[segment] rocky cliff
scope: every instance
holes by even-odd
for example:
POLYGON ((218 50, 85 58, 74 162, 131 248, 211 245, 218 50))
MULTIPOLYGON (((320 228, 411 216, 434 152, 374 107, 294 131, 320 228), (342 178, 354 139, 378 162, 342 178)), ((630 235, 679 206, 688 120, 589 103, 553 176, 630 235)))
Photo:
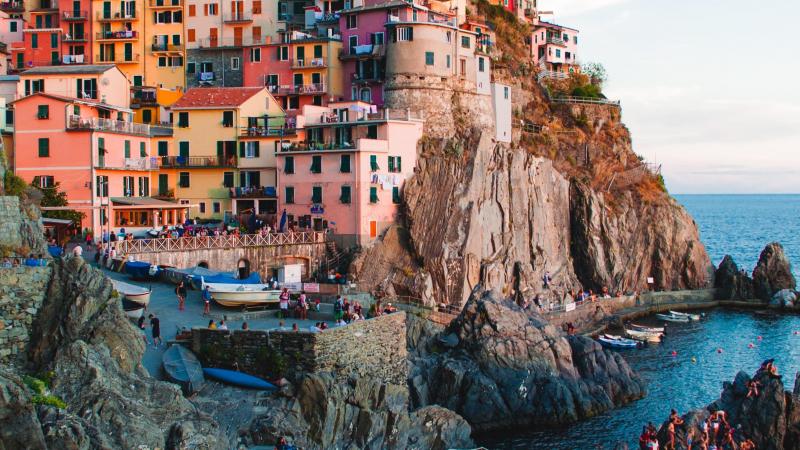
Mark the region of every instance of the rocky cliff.
POLYGON ((792 306, 796 297, 794 291, 796 287, 796 281, 793 275, 790 262, 780 243, 769 243, 762 251, 751 278, 745 271, 740 269, 730 255, 726 255, 716 270, 714 278, 714 286, 716 290, 716 298, 722 300, 733 300, 766 303, 777 307, 792 306))
POLYGON ((458 412, 478 431, 562 425, 587 418, 643 396, 645 392, 644 384, 619 354, 607 351, 594 341, 584 336, 568 336, 547 323, 534 312, 521 309, 497 293, 476 291, 447 330, 440 330, 430 324, 417 324, 409 328, 410 347, 414 348, 410 381, 414 403, 418 405, 438 404, 458 412))

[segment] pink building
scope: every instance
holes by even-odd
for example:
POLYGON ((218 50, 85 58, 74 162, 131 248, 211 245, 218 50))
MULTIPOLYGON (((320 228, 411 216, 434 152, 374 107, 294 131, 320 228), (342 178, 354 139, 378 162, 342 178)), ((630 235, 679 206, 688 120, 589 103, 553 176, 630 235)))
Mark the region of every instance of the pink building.
POLYGON ((363 102, 332 102, 326 107, 306 106, 297 120, 305 135, 305 142, 291 144, 286 142, 276 154, 278 178, 279 209, 286 211, 289 222, 300 228, 329 229, 342 240, 343 245, 367 245, 396 221, 404 182, 412 176, 416 161, 417 142, 422 135, 424 121, 412 118, 409 111, 384 110, 363 102))
POLYGON ((578 45, 578 30, 541 21, 535 26, 531 39, 531 51, 535 64, 539 65, 546 72, 556 76, 565 76, 572 72, 581 71, 577 55, 578 45))
POLYGON ((159 225, 179 223, 186 207, 149 198, 152 184, 151 176, 159 168, 151 157, 149 125, 132 123, 133 112, 129 109, 95 101, 78 99, 40 92, 22 98, 12 103, 18 120, 14 132, 15 147, 14 160, 15 173, 29 182, 35 181, 45 188, 60 183, 60 189, 67 193, 70 206, 87 214, 82 226, 97 231, 104 229, 125 227, 127 231, 145 230, 159 225))

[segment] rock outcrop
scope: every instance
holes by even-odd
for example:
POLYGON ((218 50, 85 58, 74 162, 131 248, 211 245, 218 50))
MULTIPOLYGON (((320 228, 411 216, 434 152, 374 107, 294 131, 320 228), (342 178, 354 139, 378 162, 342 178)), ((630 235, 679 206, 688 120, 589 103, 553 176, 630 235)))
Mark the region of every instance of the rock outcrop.
POLYGON ((430 326, 410 326, 407 334, 417 347, 410 379, 413 400, 418 406, 436 404, 449 408, 463 416, 475 429, 481 431, 527 427, 540 427, 568 424, 600 413, 643 396, 645 392, 644 383, 630 368, 620 355, 603 349, 599 344, 584 336, 566 336, 533 312, 523 310, 496 293, 475 291, 460 315, 447 330, 440 333, 430 326))
POLYGON ((796 287, 796 282, 791 270, 790 263, 784 252, 782 245, 778 243, 772 243, 767 245, 761 253, 759 260, 753 272, 753 281, 755 294, 756 298, 768 303, 775 293, 781 290, 786 289, 794 290, 796 287))
POLYGON ((745 271, 739 269, 736 263, 730 255, 726 255, 723 259, 716 271, 714 276, 715 298, 719 300, 725 300, 746 301, 755 299, 753 280, 749 277, 745 271))
POLYGON ((409 413, 408 389, 404 386, 385 384, 363 378, 351 379, 346 383, 340 383, 328 374, 323 373, 307 376, 301 381, 296 393, 289 392, 280 397, 268 400, 264 406, 268 412, 254 420, 250 427, 250 436, 256 445, 273 445, 281 435, 288 438, 296 445, 305 449, 349 448, 372 449, 399 449, 414 448, 437 449, 472 447, 471 428, 458 414, 438 406, 428 406, 409 413))

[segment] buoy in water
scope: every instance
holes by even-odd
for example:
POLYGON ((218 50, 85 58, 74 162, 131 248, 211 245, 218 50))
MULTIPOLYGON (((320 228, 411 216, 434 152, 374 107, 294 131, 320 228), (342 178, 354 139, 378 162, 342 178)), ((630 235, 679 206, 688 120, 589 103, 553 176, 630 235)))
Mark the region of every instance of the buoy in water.
POLYGON ((719 354, 723 353, 723 349, 721 348, 717 348, 717 353, 719 354))
POLYGON ((673 357, 677 357, 677 351, 675 351, 673 350, 671 354, 673 357))
POLYGON ((757 340, 761 341, 762 340, 763 340, 762 336, 759 335, 757 338, 757 340))
POLYGON ((697 362, 696 357, 692 357, 691 360, 692 363, 696 363, 697 362))
POLYGON ((753 343, 749 343, 748 346, 748 348, 752 349, 753 347, 754 349, 754 345, 753 343))

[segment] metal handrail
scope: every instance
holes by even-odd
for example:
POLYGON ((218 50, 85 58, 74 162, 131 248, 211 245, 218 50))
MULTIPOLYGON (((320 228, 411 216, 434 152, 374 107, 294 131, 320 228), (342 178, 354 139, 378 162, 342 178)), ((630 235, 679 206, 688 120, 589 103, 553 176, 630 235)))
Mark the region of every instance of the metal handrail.
POLYGON ((598 104, 614 106, 620 107, 620 100, 611 100, 599 98, 584 97, 568 96, 559 96, 551 100, 555 103, 576 104, 598 104))

